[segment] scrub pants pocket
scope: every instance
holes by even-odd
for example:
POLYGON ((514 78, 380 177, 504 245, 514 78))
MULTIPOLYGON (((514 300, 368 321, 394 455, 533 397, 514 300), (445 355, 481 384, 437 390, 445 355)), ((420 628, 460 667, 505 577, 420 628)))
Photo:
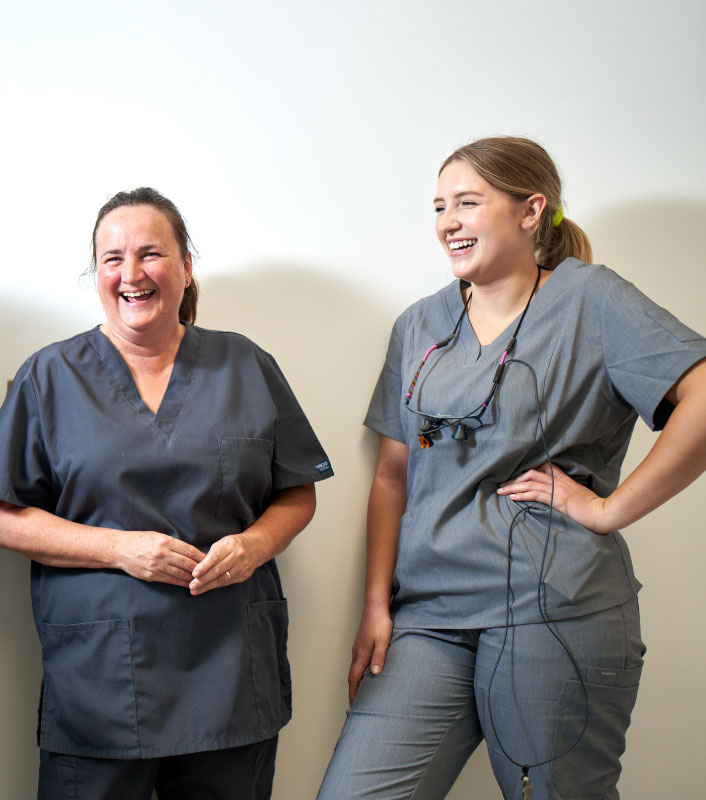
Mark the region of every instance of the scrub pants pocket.
POLYGON ((554 755, 567 754, 552 763, 552 783, 562 800, 612 800, 619 796, 613 788, 617 782, 620 769, 619 758, 625 750, 625 736, 636 700, 642 665, 629 669, 614 669, 589 665, 585 683, 589 706, 589 724, 583 736, 573 748, 584 726, 586 717, 585 697, 580 682, 575 679, 566 679, 563 684, 559 704, 554 749, 554 755), (585 769, 590 764, 590 770, 585 769))
POLYGON ((258 602, 249 604, 247 609, 250 661, 254 698, 259 724, 264 734, 273 729, 277 730, 291 718, 291 677, 289 663, 287 657, 287 637, 288 615, 287 601, 283 599, 258 602))
POLYGON ((64 625, 44 623, 40 626, 44 671, 40 726, 40 747, 50 751, 75 753, 84 750, 87 754, 99 748, 119 750, 139 748, 130 637, 130 623, 126 618, 64 625))

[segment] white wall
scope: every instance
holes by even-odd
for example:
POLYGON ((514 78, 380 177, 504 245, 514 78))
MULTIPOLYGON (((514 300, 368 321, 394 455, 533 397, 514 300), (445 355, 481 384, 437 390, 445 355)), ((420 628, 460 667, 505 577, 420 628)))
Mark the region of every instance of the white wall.
MULTIPOLYGON (((6 0, 0 11, 0 219, 2 242, 0 309, 0 380, 4 383, 32 350, 102 321, 95 293, 77 280, 89 257, 90 230, 98 207, 118 189, 155 185, 181 207, 202 257, 196 266, 204 289, 200 324, 242 331, 276 354, 334 462, 337 478, 320 486, 318 517, 280 561, 292 614, 291 655, 295 684, 295 719, 282 735, 275 800, 312 799, 343 718, 349 648, 356 626, 362 583, 364 507, 376 442, 359 425, 382 359, 391 322, 406 305, 446 283, 450 271, 433 236, 431 206, 437 165, 455 146, 483 134, 516 133, 535 137, 549 148, 564 175, 567 212, 592 236, 597 259, 612 266, 703 333, 706 286, 701 239, 705 222, 706 60, 702 39, 706 14, 701 0, 572 3, 537 0, 533 3, 405 0, 216 2, 126 0, 119 4, 6 0)), ((626 533, 644 589, 641 596, 648 661, 624 763, 623 797, 687 797, 702 782, 704 621, 702 480, 626 533)), ((27 562, 4 552, 0 557, 0 753, 1 797, 31 798, 37 759, 33 738, 41 665, 29 609, 27 562)), ((483 753, 475 756, 451 797, 499 798, 483 753)), ((629 462, 650 445, 651 434, 639 431, 629 462)))

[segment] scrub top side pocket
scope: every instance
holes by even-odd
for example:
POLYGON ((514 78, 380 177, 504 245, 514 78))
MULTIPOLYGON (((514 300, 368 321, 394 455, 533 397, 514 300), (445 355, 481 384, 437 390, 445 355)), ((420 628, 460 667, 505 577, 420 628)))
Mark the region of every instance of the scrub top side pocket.
POLYGON ((129 622, 126 618, 71 624, 41 623, 39 632, 42 646, 44 675, 40 728, 40 747, 55 752, 88 756, 98 751, 106 757, 125 755, 126 751, 139 752, 139 744, 129 622))
POLYGON ((259 724, 266 735, 271 736, 270 730, 277 730, 291 718, 291 679, 290 668, 287 656, 287 641, 288 609, 286 600, 273 600, 248 604, 248 632, 253 689, 259 724))
POLYGON ((241 521, 242 529, 252 524, 264 510, 269 500, 272 484, 272 460, 274 445, 272 440, 257 438, 235 437, 223 437, 218 439, 221 475, 221 485, 215 515, 216 519, 236 519, 241 521))

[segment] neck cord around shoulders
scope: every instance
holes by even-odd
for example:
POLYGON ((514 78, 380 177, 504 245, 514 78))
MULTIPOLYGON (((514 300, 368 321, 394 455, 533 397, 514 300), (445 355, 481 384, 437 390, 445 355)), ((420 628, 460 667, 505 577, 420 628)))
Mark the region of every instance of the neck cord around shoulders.
POLYGON ((472 298, 472 290, 450 335, 428 349, 418 368, 405 396, 405 406, 408 411, 423 417, 425 421, 418 433, 419 446, 426 449, 433 445, 432 435, 449 426, 455 426, 453 438, 459 440, 468 440, 468 428, 475 429, 483 426, 482 418, 498 388, 508 357, 515 347, 518 334, 540 282, 542 268, 538 264, 536 280, 517 325, 499 360, 494 376, 490 392, 481 405, 461 417, 450 417, 426 413, 420 410, 410 408, 409 404, 422 369, 431 353, 448 345, 459 333, 464 316, 468 314, 472 298))

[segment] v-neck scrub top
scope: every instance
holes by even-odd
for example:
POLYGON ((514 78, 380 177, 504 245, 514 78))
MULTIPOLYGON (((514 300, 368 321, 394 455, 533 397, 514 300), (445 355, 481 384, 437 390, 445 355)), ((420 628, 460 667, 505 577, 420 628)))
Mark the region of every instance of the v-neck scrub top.
MULTIPOLYGON (((0 413, 0 498, 19 506, 36 506, 73 522, 123 530, 154 530, 182 539, 205 551, 221 537, 245 531, 263 512, 276 492, 332 476, 331 465, 274 359, 243 336, 187 326, 165 395, 156 416, 144 405, 123 359, 98 328, 52 345, 32 356, 20 369, 0 413)), ((55 568, 32 562, 32 602, 42 647, 44 675, 40 713, 39 746, 53 752, 108 758, 148 758, 238 746, 273 737, 291 716, 290 674, 286 655, 287 609, 274 560, 257 569, 249 580, 193 597, 186 588, 138 580, 119 570, 55 568)))
MULTIPOLYGON (((404 408, 404 396, 427 349, 450 334, 465 305, 458 281, 407 308, 394 325, 386 360, 364 424, 409 447, 406 508, 401 521, 392 605, 396 627, 475 629, 505 624, 508 549, 512 519, 524 507, 512 531, 511 592, 511 624, 541 622, 537 601, 539 576, 549 517, 548 505, 518 502, 495 493, 500 483, 547 460, 538 420, 535 378, 546 445, 553 463, 604 498, 614 490, 638 413, 652 429, 662 429, 672 408, 663 397, 687 369, 706 356, 706 341, 607 268, 567 259, 554 270, 532 301, 495 396, 483 418, 484 427, 470 432, 468 441, 452 440, 453 427, 433 435, 433 447, 422 450, 416 437, 425 420, 404 408)), ((597 535, 554 509, 543 576, 546 589, 546 610, 552 619, 572 618, 625 603, 639 591, 626 543, 619 532, 597 535)), ((448 346, 431 353, 414 391, 410 406, 425 413, 460 418, 479 407, 489 393, 496 368, 516 326, 517 319, 490 344, 481 347, 466 318, 458 335, 448 346)))

